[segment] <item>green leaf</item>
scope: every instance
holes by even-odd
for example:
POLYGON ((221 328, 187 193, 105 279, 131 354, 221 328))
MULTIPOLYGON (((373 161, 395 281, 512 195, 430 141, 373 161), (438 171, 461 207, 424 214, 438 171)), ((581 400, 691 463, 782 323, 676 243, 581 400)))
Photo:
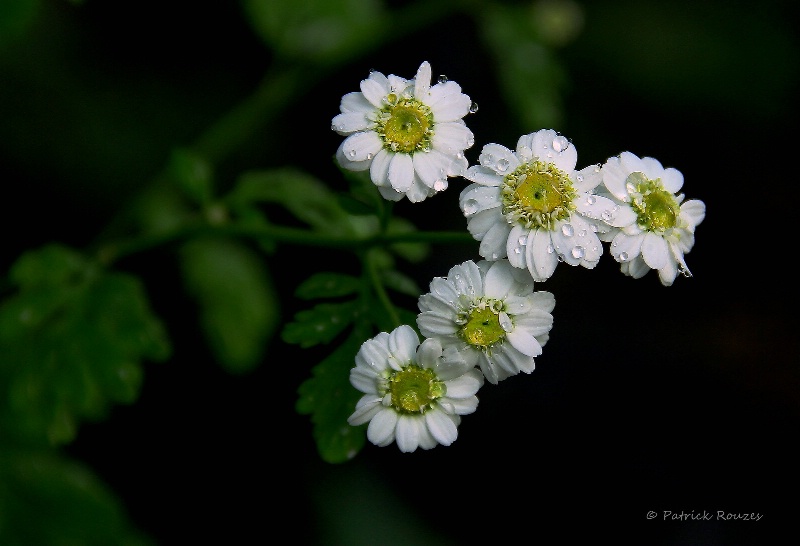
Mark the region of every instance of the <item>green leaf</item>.
POLYGON ((183 192, 194 202, 200 205, 207 205, 213 197, 213 172, 211 164, 203 157, 190 149, 177 149, 172 152, 168 167, 170 172, 183 192))
POLYGON ((0 394, 0 428, 8 435, 34 442, 65 443, 73 440, 80 420, 104 418, 113 403, 132 403, 138 396, 142 380, 141 360, 161 361, 169 357, 170 347, 163 324, 153 315, 140 280, 130 275, 105 271, 85 260, 75 250, 51 245, 42 249, 26 253, 12 267, 14 278, 19 290, 0 304, 0 394))
POLYGON ((131 524, 121 501, 85 466, 48 451, 15 450, 0 447, 0 545, 61 545, 104 546, 108 545, 131 546, 145 546, 154 543, 131 524))
POLYGON ((0 47, 4 46, 7 42, 14 38, 22 36, 31 25, 35 22, 37 13, 40 7, 40 0, 3 0, 0 4, 0 47))
POLYGON ((313 275, 301 284, 296 290, 295 294, 298 298, 306 300, 321 298, 334 298, 354 294, 358 292, 362 281, 357 277, 349 275, 332 272, 321 272, 313 275))
POLYGON ((301 414, 311 415, 311 420, 314 426, 313 435, 321 458, 330 463, 340 463, 353 458, 365 445, 365 426, 353 427, 347 423, 347 419, 353 412, 362 393, 353 388, 349 381, 349 371, 355 364, 355 357, 366 336, 357 328, 348 338, 327 357, 313 368, 312 377, 303 382, 298 389, 299 396, 296 405, 296 411, 301 414))
POLYGON ((264 171, 250 172, 241 176, 226 200, 233 207, 256 203, 275 203, 283 206, 298 219, 312 227, 329 234, 352 234, 352 229, 349 222, 349 216, 339 205, 335 194, 324 184, 312 176, 294 168, 287 168, 264 171))
POLYGON ((282 333, 282 337, 285 342, 300 345, 303 349, 320 344, 326 344, 330 342, 348 326, 358 316, 361 305, 358 299, 340 303, 327 303, 319 304, 309 310, 304 310, 295 314, 294 321, 287 324, 282 333))
POLYGON ((420 296, 422 292, 415 280, 408 276, 394 269, 380 271, 380 277, 383 284, 387 287, 395 291, 415 298, 420 296))
POLYGON ((226 239, 203 239, 189 242, 180 249, 181 264, 187 291, 195 300, 199 308, 199 321, 207 342, 220 364, 230 373, 242 373, 250 371, 262 362, 269 342, 276 331, 279 319, 279 303, 270 277, 262 259, 248 247, 234 240, 226 239))
POLYGON ((496 61, 495 72, 498 76, 502 91, 508 104, 518 120, 517 124, 520 129, 526 131, 533 128, 562 126, 563 116, 562 91, 567 79, 564 70, 550 48, 543 43, 536 25, 537 21, 531 14, 527 5, 508 5, 492 4, 478 20, 485 40, 496 61))
MULTIPOLYGON (((425 259, 430 253, 430 245, 423 243, 397 243, 390 246, 392 251, 413 263, 418 263, 425 259)), ((404 218, 398 217, 392 217, 387 227, 387 234, 393 234, 410 233, 416 231, 416 227, 409 221, 404 218)))
POLYGON ((266 44, 273 48, 279 56, 300 60, 311 60, 319 62, 333 62, 345 58, 358 51, 378 33, 383 32, 383 27, 380 22, 384 14, 380 0, 243 0, 244 9, 254 29, 266 44))

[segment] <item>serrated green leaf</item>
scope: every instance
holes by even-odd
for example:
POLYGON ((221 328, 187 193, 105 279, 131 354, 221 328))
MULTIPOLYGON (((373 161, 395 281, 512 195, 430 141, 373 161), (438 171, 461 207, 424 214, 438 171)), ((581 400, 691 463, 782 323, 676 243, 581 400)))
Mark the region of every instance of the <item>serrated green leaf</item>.
POLYGON ((363 447, 365 443, 364 427, 353 427, 347 423, 347 419, 353 412, 362 393, 353 388, 349 381, 349 371, 355 364, 355 357, 366 336, 361 332, 355 331, 327 357, 312 369, 312 377, 303 382, 298 389, 299 397, 295 407, 298 413, 311 415, 311 420, 314 426, 313 433, 319 454, 323 460, 332 463, 341 463, 354 457, 363 447))
POLYGON ((0 545, 66 545, 103 546, 112 544, 122 546, 145 546, 154 543, 132 525, 120 500, 85 466, 48 451, 15 450, 0 447, 0 545))
POLYGON ((126 274, 106 272, 84 261, 82 269, 76 265, 83 259, 72 249, 49 247, 27 253, 13 267, 21 289, 0 304, 0 387, 4 395, 0 402, 0 427, 8 435, 37 442, 64 443, 72 440, 81 420, 104 417, 112 403, 132 403, 138 395, 142 381, 141 361, 147 359, 156 361, 168 358, 170 347, 163 325, 151 312, 144 290, 137 278, 126 274))
POLYGON ((295 59, 331 62, 344 58, 357 51, 377 33, 384 31, 379 22, 383 15, 382 4, 379 0, 244 0, 243 5, 253 27, 262 40, 281 56, 295 59))
POLYGON ((230 373, 242 373, 250 371, 262 362, 269 342, 276 331, 279 319, 279 303, 270 277, 262 259, 247 246, 231 239, 203 239, 188 242, 180 250, 181 265, 188 293, 195 299, 199 308, 199 322, 210 348, 221 365, 230 373))
POLYGON ((295 294, 298 298, 306 300, 324 298, 335 298, 358 293, 362 281, 358 277, 334 272, 321 272, 313 275, 300 284, 296 290, 295 294))
POLYGON ((207 159, 190 149, 179 148, 174 150, 171 155, 168 166, 169 171, 183 193, 196 203, 200 205, 208 204, 211 200, 213 195, 213 169, 207 159))
POLYGON ((294 320, 286 325, 282 333, 282 337, 285 342, 300 345, 303 349, 317 345, 329 343, 349 325, 354 321, 360 309, 360 303, 357 299, 345 302, 337 303, 327 303, 319 304, 309 310, 304 310, 295 314, 294 320))

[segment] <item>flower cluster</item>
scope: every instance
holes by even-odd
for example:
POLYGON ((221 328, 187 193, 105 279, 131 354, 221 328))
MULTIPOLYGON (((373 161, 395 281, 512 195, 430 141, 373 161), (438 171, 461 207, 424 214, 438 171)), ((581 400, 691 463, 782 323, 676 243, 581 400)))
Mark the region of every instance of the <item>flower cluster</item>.
POLYGON ((679 273, 691 276, 684 257, 693 248, 695 228, 705 217, 705 204, 699 200, 683 200, 683 174, 651 157, 640 157, 626 151, 599 164, 579 168, 577 150, 569 139, 549 128, 521 136, 513 150, 493 142, 482 147, 477 165, 469 166, 464 153, 475 141, 462 119, 476 108, 456 83, 443 79, 431 86, 431 66, 425 61, 411 80, 372 71, 357 92, 346 94, 332 123, 333 130, 346 137, 335 154, 342 169, 368 172, 384 199, 419 202, 448 187, 448 178, 461 176, 469 182, 459 194, 459 204, 482 259, 452 266, 446 277, 436 277, 418 301, 417 327, 423 342, 409 324, 382 333, 362 344, 349 378, 352 385, 364 394, 347 422, 355 426, 368 423, 367 438, 380 447, 396 442, 403 453, 453 443, 461 417, 477 410, 477 393, 486 380, 493 385, 520 372, 531 373, 552 329, 555 298, 550 292, 534 290, 534 283, 549 280, 559 263, 591 269, 598 264, 607 243, 623 274, 639 279, 653 268, 664 286, 671 286, 679 273))

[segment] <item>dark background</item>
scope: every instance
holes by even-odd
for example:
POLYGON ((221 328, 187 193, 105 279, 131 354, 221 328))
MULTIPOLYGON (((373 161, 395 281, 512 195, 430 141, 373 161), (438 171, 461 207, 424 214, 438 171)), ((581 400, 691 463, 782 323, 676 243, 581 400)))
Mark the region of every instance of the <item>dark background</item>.
MULTIPOLYGON (((800 369, 793 301, 796 297, 796 173, 793 134, 798 123, 798 20, 789 2, 731 3, 608 1, 581 3, 586 18, 582 34, 556 52, 564 70, 563 118, 556 128, 573 140, 582 167, 627 150, 677 168, 685 175, 685 194, 705 201, 708 211, 686 260, 694 276, 664 288, 653 271, 640 281, 627 278, 607 255, 594 271, 562 265, 543 288, 556 294, 555 326, 533 373, 482 388, 478 412, 464 417, 455 444, 411 455, 369 445, 352 461, 335 466, 318 457, 309 418, 295 413, 296 389, 325 352, 274 343, 265 362, 252 374, 237 377, 224 372, 208 354, 169 252, 129 259, 123 265, 144 278, 153 307, 168 326, 175 352, 170 362, 148 365, 141 397, 134 405, 117 407, 107 421, 84 425, 66 452, 90 465, 122 499, 134 524, 162 545, 208 541, 227 544, 291 543, 324 545, 530 543, 573 543, 586 540, 655 545, 784 544, 796 540, 800 369), (761 521, 664 521, 664 513, 760 513, 761 521)), ((274 59, 246 22, 236 3, 123 2, 42 2, 40 19, 24 47, 6 48, 0 67, 0 179, 3 185, 0 264, 5 270, 22 251, 55 240, 80 247, 87 244, 164 164, 171 149, 189 141, 251 92, 274 59)), ((299 165, 323 179, 339 179, 329 160, 341 138, 329 131, 342 94, 355 90, 370 68, 410 78, 423 60, 458 83, 481 107, 467 122, 477 138, 467 157, 474 163, 482 145, 493 141, 513 148, 519 135, 540 127, 523 127, 498 91, 497 63, 481 45, 475 22, 482 8, 478 1, 473 16, 455 15, 355 61, 325 77, 261 136, 243 146, 218 172, 222 180, 244 168, 299 165)), ((462 181, 453 180, 448 191, 417 205, 401 202, 395 210, 425 228, 458 230, 467 226, 456 205, 462 181)), ((305 276, 306 257, 285 246, 269 259, 286 319, 300 308, 290 293, 305 276)), ((422 265, 406 269, 423 286, 461 260, 478 259, 476 246, 443 248, 422 265)), ((318 261, 338 260, 336 253, 319 251, 318 261)))

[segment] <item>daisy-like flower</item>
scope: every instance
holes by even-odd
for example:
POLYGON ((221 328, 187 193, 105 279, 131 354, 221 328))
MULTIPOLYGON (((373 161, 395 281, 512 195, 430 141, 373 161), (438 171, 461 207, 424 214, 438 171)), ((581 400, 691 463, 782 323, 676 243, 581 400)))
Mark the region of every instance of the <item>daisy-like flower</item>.
POLYGON ((439 339, 445 348, 455 348, 469 364, 479 367, 487 381, 493 384, 520 372, 531 373, 535 366, 534 358, 542 353, 542 346, 547 342, 553 322, 552 311, 555 305, 554 296, 549 292, 533 290, 534 282, 526 271, 512 267, 508 260, 503 259, 492 262, 484 259, 478 262, 468 261, 451 268, 446 278, 435 277, 430 285, 430 292, 419 297, 417 323, 422 335, 439 339))
POLYGON ((639 279, 651 269, 657 270, 661 283, 665 286, 672 285, 679 271, 685 276, 691 276, 684 258, 694 245, 696 227, 705 217, 705 202, 696 199, 684 201, 684 194, 678 194, 685 182, 682 173, 674 168, 664 168, 658 160, 650 157, 641 158, 629 152, 623 152, 618 156, 609 158, 602 168, 603 184, 618 203, 607 219, 608 223, 621 230, 611 240, 610 253, 621 265, 622 273, 639 279))
POLYGON ((483 376, 453 350, 444 350, 437 339, 426 339, 420 344, 416 333, 409 325, 403 325, 389 333, 383 332, 363 343, 356 357, 356 364, 350 373, 350 383, 364 394, 357 404, 355 411, 347 420, 354 427, 368 422, 367 437, 373 444, 383 447, 395 441, 402 452, 414 452, 417 448, 430 449, 439 444, 449 445, 456 440, 460 416, 473 413, 478 405, 477 392, 483 384, 483 376))
POLYGON ((460 195, 460 207, 468 222, 468 229, 474 238, 480 242, 479 254, 490 261, 507 257, 513 267, 528 270, 535 281, 545 281, 552 275, 559 261, 594 269, 603 251, 601 238, 612 229, 600 220, 600 214, 614 205, 611 199, 594 193, 594 189, 602 181, 599 164, 576 170, 577 151, 567 138, 549 128, 519 137, 515 152, 497 143, 483 146, 478 165, 470 167, 464 176, 473 183, 464 188, 460 195))
POLYGON ((431 87, 431 68, 429 62, 422 62, 414 79, 409 80, 373 70, 360 85, 361 91, 348 93, 341 100, 339 114, 332 119, 332 130, 346 137, 336 152, 336 159, 343 168, 354 171, 370 170, 371 179, 386 200, 398 201, 406 195, 411 202, 419 202, 448 187, 448 177, 461 176, 468 165, 463 152, 474 144, 474 137, 462 119, 475 108, 469 96, 462 93, 459 85, 442 77, 431 87))

